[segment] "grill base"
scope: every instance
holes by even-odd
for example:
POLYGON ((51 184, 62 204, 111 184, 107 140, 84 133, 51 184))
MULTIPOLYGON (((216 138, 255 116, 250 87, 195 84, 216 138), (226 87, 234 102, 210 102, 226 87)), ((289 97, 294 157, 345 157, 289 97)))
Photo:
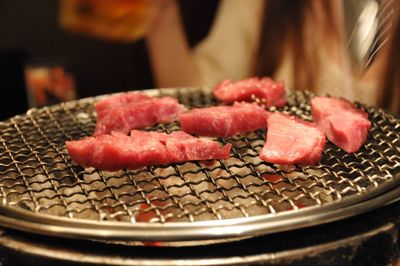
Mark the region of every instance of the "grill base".
POLYGON ((117 244, 109 244, 96 241, 70 240, 26 234, 10 230, 2 231, 0 239, 0 256, 2 265, 59 265, 194 265, 246 265, 250 264, 271 265, 390 265, 397 261, 399 254, 399 240, 396 233, 400 228, 400 203, 394 203, 384 208, 342 221, 284 233, 280 233, 222 244, 218 244, 210 246, 169 247, 133 246, 128 242, 117 244), (338 228, 347 228, 339 231, 338 228))

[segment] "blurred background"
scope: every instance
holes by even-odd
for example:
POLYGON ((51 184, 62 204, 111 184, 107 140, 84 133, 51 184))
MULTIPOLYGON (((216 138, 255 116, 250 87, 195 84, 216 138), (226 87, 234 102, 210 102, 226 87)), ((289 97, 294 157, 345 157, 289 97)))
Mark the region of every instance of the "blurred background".
MULTIPOLYGON (((16 0, 8 1, 2 0, 0 4, 0 87, 3 93, 0 106, 0 119, 3 120, 14 115, 23 113, 31 106, 41 106, 54 103, 60 100, 67 100, 122 91, 155 88, 145 45, 142 39, 132 43, 119 43, 91 37, 87 35, 72 33, 63 29, 59 22, 60 0, 16 0), (53 88, 51 93, 42 89, 47 86, 53 88), (27 87, 36 88, 34 92, 27 87)), ((183 20, 186 31, 190 45, 194 47, 208 32, 219 1, 214 0, 188 1, 180 0, 179 4, 182 10, 183 20)))

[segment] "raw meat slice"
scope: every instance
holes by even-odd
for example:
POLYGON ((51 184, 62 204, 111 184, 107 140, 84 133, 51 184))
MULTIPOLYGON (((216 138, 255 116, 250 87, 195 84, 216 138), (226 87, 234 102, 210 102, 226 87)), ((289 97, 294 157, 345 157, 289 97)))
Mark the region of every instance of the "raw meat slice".
POLYGON ((86 151, 90 150, 94 150, 95 147, 97 142, 96 138, 92 137, 86 137, 80 140, 66 141, 66 145, 68 152, 73 160, 84 166, 89 166, 93 160, 93 158, 92 154, 87 153, 86 151))
POLYGON ((282 107, 287 103, 284 83, 280 81, 276 82, 271 79, 272 78, 266 77, 261 78, 254 77, 242 80, 233 83, 228 80, 224 80, 214 88, 214 94, 216 98, 226 103, 231 103, 237 101, 244 101, 249 102, 254 101, 254 97, 260 99, 265 107, 269 107, 273 106, 282 107))
POLYGON ((328 139, 338 147, 349 153, 352 153, 358 151, 362 145, 366 142, 371 123, 368 119, 368 113, 356 108, 352 103, 344 99, 318 96, 313 98, 311 102, 313 120, 322 128, 328 139))
POLYGON ((169 157, 175 162, 182 162, 196 160, 225 159, 228 159, 230 154, 231 144, 228 144, 221 148, 220 143, 210 140, 197 138, 185 133, 185 132, 180 131, 178 132, 173 132, 170 138, 167 139, 166 144, 167 149, 169 157))
POLYGON ((88 137, 81 140, 67 141, 66 145, 71 158, 80 165, 87 167, 94 167, 100 169, 111 171, 115 171, 126 168, 133 169, 139 168, 145 165, 160 164, 168 163, 171 161, 167 158, 166 147, 157 140, 146 139, 144 140, 139 138, 134 139, 122 133, 114 132, 110 135, 102 135, 95 137, 88 137))
POLYGON ((158 123, 171 122, 177 120, 179 114, 180 114, 185 110, 184 106, 178 103, 177 99, 170 97, 154 98, 156 97, 147 98, 142 95, 134 94, 132 95, 125 95, 115 99, 116 105, 117 106, 107 107, 105 103, 110 104, 114 101, 109 99, 105 102, 101 102, 100 105, 96 105, 96 109, 100 110, 98 114, 94 135, 110 134, 112 131, 116 131, 128 134, 131 129, 139 129, 154 125, 158 123))
POLYGON ((295 117, 290 116, 283 114, 275 113, 270 115, 268 122, 268 130, 266 136, 266 142, 260 153, 260 158, 265 161, 278 164, 292 164, 311 165, 320 161, 322 153, 324 149, 325 141, 325 135, 314 123, 308 122, 295 117))
POLYGON ((152 131, 146 131, 146 132, 138 130, 132 130, 130 133, 130 137, 134 139, 141 139, 145 141, 148 139, 153 139, 158 141, 164 144, 170 136, 170 135, 164 133, 152 131))
POLYGON ((345 99, 341 98, 330 97, 320 96, 316 96, 311 100, 312 112, 313 119, 315 123, 317 123, 324 119, 328 116, 335 114, 339 112, 349 112, 364 118, 368 120, 368 113, 356 108, 353 103, 345 99))
POLYGON ((131 169, 135 169, 150 165, 161 164, 167 164, 171 162, 171 161, 167 153, 167 150, 165 146, 160 140, 166 134, 155 132, 144 132, 138 131, 139 133, 135 135, 137 137, 127 136, 125 134, 112 132, 111 135, 121 138, 127 138, 127 143, 125 143, 124 152, 125 160, 121 158, 123 162, 123 167, 119 167, 118 169, 127 168, 131 169))
POLYGON ((93 167, 104 170, 111 171, 115 171, 123 169, 137 169, 146 166, 181 162, 197 160, 202 160, 225 159, 229 158, 231 146, 230 144, 221 147, 220 143, 206 139, 200 139, 192 136, 184 132, 180 131, 169 134, 154 132, 149 132, 133 130, 129 136, 119 132, 112 132, 111 135, 106 134, 95 137, 89 137, 79 140, 67 141, 66 146, 72 160, 85 167, 93 167))
POLYGON ((97 114, 98 117, 102 117, 104 113, 105 114, 107 110, 129 104, 135 103, 146 100, 150 100, 152 97, 144 93, 139 93, 125 92, 119 94, 113 95, 105 98, 95 103, 95 110, 97 114))
POLYGON ((136 138, 153 140, 155 139, 164 145, 165 145, 167 152, 167 156, 171 162, 182 162, 196 160, 225 159, 229 158, 231 144, 228 144, 221 148, 220 143, 211 140, 194 137, 182 131, 176 131, 169 134, 154 132, 146 132, 135 130, 131 130, 131 138, 136 138))
POLYGON ((182 130, 189 133, 193 133, 204 136, 221 137, 229 137, 239 133, 254 131, 261 128, 267 128, 267 120, 270 113, 264 109, 255 104, 247 103, 236 103, 232 106, 220 106, 204 108, 196 108, 187 113, 181 114, 179 118, 182 130))

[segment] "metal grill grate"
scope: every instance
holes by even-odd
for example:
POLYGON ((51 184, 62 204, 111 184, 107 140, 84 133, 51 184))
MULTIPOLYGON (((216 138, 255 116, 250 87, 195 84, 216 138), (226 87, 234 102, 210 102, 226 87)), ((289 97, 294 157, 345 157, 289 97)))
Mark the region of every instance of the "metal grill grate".
MULTIPOLYGON (((288 222, 287 214, 300 217, 310 209, 320 211, 335 209, 371 198, 397 185, 400 177, 400 120, 380 110, 359 106, 369 113, 372 125, 367 143, 357 153, 347 154, 328 142, 320 164, 304 167, 297 166, 283 167, 263 162, 257 156, 264 143, 265 130, 218 140, 223 143, 231 143, 233 147, 230 160, 199 162, 190 162, 165 166, 154 166, 132 171, 107 172, 89 168, 83 168, 71 161, 65 147, 65 141, 91 135, 95 126, 94 102, 96 97, 29 111, 26 115, 14 117, 0 124, 0 209, 3 218, 16 217, 25 221, 29 225, 13 225, 6 221, 2 222, 5 226, 30 228, 29 223, 57 225, 64 229, 52 234, 108 238, 148 239, 149 230, 156 228, 162 230, 150 239, 174 239, 184 236, 191 240, 190 230, 200 224, 210 229, 229 224, 234 225, 249 221, 253 223, 262 218, 263 227, 268 227, 268 220, 288 222), (112 235, 122 228, 134 233, 123 236, 112 235), (169 225, 176 229, 169 233, 164 230, 169 225), (133 229, 141 229, 144 235, 138 236, 133 229), (90 226, 97 227, 99 231, 88 232, 90 226), (77 229, 65 230, 86 227, 87 231, 81 232, 77 229)), ((169 90, 147 91, 154 95, 173 95, 190 108, 217 104, 208 91, 200 89, 169 90)), ((312 95, 308 92, 297 92, 289 96, 289 104, 279 111, 295 115, 311 121, 309 100, 312 95)), ((147 129, 168 133, 179 129, 178 122, 158 125, 147 129)), ((200 231, 195 238, 224 237, 214 233, 200 231)), ((49 233, 52 229, 42 229, 40 233, 49 233)))

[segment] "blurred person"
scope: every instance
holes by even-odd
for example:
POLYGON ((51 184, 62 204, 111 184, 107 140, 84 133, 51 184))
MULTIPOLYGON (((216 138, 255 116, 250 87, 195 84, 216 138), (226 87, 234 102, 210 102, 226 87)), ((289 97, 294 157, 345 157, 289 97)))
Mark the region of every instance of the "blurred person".
MULTIPOLYGON (((386 63, 383 69, 383 77, 379 92, 378 105, 386 110, 389 110, 398 114, 400 114, 400 52, 400 20, 398 16, 396 16, 396 20, 392 38, 389 45, 388 51, 386 54, 386 63)), ((397 4, 397 14, 398 14, 400 6, 397 4)))
MULTIPOLYGON (((346 52, 342 1, 328 0, 322 1, 300 0, 254 0, 250 1, 236 0, 222 0, 216 14, 214 23, 207 37, 192 50, 187 43, 177 2, 173 0, 158 0, 154 20, 146 39, 156 83, 160 87, 193 86, 213 86, 224 79, 238 80, 252 76, 270 76, 275 79, 285 81, 287 89, 310 90, 319 94, 328 94, 371 105, 381 104, 377 77, 366 79, 358 77, 353 72, 346 52)), ((371 68, 370 74, 382 75, 382 63, 377 63, 375 68, 371 68)))
POLYGON ((214 23, 208 36, 191 51, 187 45, 180 19, 179 8, 176 1, 165 0, 154 24, 147 36, 147 42, 156 79, 159 86, 192 85, 213 85, 223 79, 239 80, 254 75, 269 75, 276 79, 283 79, 289 88, 304 89, 315 89, 317 83, 348 82, 341 73, 345 66, 341 57, 340 30, 338 8, 339 1, 279 0, 266 1, 262 0, 245 1, 241 0, 222 0, 218 9, 214 23))

